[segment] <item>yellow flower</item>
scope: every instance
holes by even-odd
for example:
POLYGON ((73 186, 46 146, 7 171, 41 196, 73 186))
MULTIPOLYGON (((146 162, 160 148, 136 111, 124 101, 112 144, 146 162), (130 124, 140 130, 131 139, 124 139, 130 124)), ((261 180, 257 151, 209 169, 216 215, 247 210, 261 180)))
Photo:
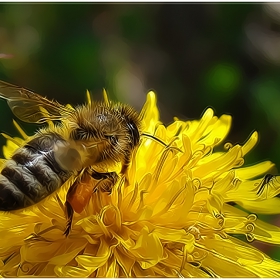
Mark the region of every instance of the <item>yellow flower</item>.
MULTIPOLYGON (((105 193, 94 193, 88 205, 82 213, 74 215, 73 227, 69 236, 65 237, 63 233, 65 226, 64 202, 70 182, 66 183, 58 192, 37 205, 23 210, 10 213, 0 213, 0 274, 6 277, 56 277, 210 277, 280 277, 280 264, 246 242, 236 238, 243 234, 249 241, 258 240, 273 244, 280 244, 280 228, 258 220, 256 214, 249 214, 241 208, 253 213, 275 214, 280 212, 279 198, 275 197, 280 191, 280 185, 276 177, 270 182, 264 185, 262 179, 255 179, 267 173, 274 165, 268 161, 247 167, 241 167, 244 163, 244 156, 254 147, 259 136, 255 131, 244 145, 235 145, 225 144, 225 149, 216 147, 225 139, 231 124, 231 117, 225 114, 219 118, 215 116, 212 109, 207 109, 200 120, 183 122, 177 119, 167 127, 163 126, 159 120, 155 94, 150 92, 142 111, 144 132, 155 136, 168 146, 143 135, 139 148, 135 151, 127 175, 129 182, 119 181, 110 196, 105 193), (242 206, 238 208, 232 206, 232 202, 242 206)), ((3 152, 7 158, 18 146, 22 145, 23 140, 18 138, 8 140, 3 152)))

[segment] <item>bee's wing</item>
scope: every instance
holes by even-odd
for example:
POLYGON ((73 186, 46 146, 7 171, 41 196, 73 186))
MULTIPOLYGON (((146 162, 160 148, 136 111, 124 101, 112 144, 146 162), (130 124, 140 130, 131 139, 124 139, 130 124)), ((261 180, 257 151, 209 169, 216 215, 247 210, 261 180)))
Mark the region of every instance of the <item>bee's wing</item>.
POLYGON ((35 93, 24 88, 19 87, 2 81, 0 81, 0 98, 6 99, 8 104, 15 116, 16 116, 23 121, 31 123, 41 123, 45 122, 49 120, 60 120, 64 116, 71 114, 73 109, 66 107, 62 105, 56 101, 51 101, 35 93), (47 110, 49 114, 44 113, 40 108, 41 107, 47 110))

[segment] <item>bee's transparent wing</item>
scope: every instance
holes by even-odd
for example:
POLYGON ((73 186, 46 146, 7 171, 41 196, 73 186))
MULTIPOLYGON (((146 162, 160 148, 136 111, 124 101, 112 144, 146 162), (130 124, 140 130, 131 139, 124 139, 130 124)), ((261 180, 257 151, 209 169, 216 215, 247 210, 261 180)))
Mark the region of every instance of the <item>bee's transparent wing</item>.
POLYGON ((74 109, 69 108, 62 105, 56 101, 51 101, 46 98, 24 88, 19 87, 2 81, 0 81, 0 98, 6 99, 8 104, 15 116, 23 121, 31 123, 41 123, 45 122, 49 120, 59 120, 63 117, 72 113, 74 109), (48 111, 48 115, 40 109, 41 107, 48 111))

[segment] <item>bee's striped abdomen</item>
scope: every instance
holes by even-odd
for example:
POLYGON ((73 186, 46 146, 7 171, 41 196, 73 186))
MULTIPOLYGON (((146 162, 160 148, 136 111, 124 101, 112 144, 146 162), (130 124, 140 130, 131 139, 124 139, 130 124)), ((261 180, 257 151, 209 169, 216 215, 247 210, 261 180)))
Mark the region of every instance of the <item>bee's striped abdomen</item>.
POLYGON ((54 159, 54 145, 59 141, 64 141, 60 136, 54 133, 40 135, 29 142, 23 147, 18 149, 11 159, 7 160, 0 174, 0 211, 7 211, 19 209, 32 205, 42 200, 56 190, 71 176, 71 172, 64 171, 54 159))

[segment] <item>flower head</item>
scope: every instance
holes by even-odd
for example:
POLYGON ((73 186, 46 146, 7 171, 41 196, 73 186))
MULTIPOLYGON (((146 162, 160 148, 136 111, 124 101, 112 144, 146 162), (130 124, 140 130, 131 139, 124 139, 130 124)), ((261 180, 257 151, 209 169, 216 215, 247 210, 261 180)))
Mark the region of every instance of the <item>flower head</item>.
MULTIPOLYGON (((216 151, 216 147, 225 139, 231 124, 231 117, 225 114, 219 118, 215 116, 212 109, 207 109, 200 120, 183 122, 177 119, 170 125, 166 127, 160 123, 154 92, 150 92, 141 114, 143 131, 155 138, 142 136, 139 148, 135 150, 126 176, 127 180, 121 179, 114 187, 111 195, 99 192, 93 193, 87 206, 80 214, 75 213, 71 232, 68 238, 64 236, 65 223, 64 204, 71 180, 67 181, 58 192, 50 196, 42 202, 23 210, 0 214, 0 271, 2 276, 11 277, 29 276, 42 277, 188 277, 280 277, 280 264, 246 242, 236 237, 243 234, 249 242, 254 239, 273 244, 280 244, 280 228, 258 220, 256 214, 250 214, 242 208, 254 213, 279 214, 279 200, 276 196, 280 191, 280 184, 276 177, 266 182, 261 179, 254 179, 266 174, 274 165, 268 161, 244 168, 244 157, 257 143, 258 135, 255 131, 244 145, 225 144, 223 149, 216 151), (242 207, 233 207, 234 202, 242 207)), ((17 147, 22 145, 23 140, 16 138, 8 140, 3 152, 7 158, 17 147)))

